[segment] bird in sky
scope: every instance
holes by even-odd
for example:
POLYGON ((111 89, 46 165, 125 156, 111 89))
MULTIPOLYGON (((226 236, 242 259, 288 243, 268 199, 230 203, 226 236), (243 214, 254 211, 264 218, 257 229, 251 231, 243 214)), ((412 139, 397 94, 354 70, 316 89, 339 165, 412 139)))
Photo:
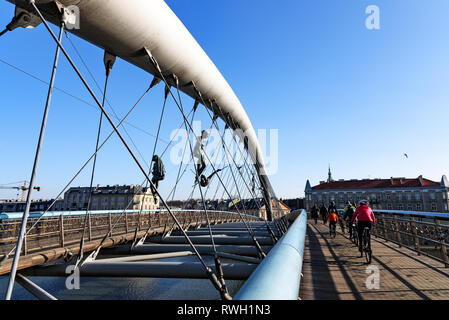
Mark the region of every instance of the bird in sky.
POLYGON ((404 152, 404 156, 408 159, 408 155, 405 153, 404 152))

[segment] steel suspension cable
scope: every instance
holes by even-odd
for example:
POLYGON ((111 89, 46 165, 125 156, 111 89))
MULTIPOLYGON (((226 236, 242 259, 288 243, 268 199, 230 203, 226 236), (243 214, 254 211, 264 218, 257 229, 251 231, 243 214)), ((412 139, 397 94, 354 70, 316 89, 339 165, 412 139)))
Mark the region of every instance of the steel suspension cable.
MULTIPOLYGON (((158 140, 159 140, 159 136, 162 122, 165 110, 165 108, 167 100, 167 94, 165 94, 164 100, 161 112, 156 138, 155 142, 151 159, 149 171, 148 175, 150 175, 151 171, 151 167, 153 164, 153 158, 155 154, 156 149, 158 140)), ((145 202, 146 192, 144 192, 143 196, 138 217, 138 222, 136 227, 135 234, 136 235, 134 239, 133 246, 136 244, 138 231, 140 228, 141 215, 143 208, 145 202)), ((146 234, 150 231, 151 227, 151 217, 149 217, 149 223, 150 225, 144 237, 146 237, 146 234)), ((148 181, 145 181, 145 185, 144 189, 145 191, 148 187, 148 181)))
MULTIPOLYGON (((20 257, 20 254, 26 229, 27 222, 29 214, 31 202, 31 196, 38 167, 43 140, 48 117, 49 109, 51 101, 57 66, 59 61, 60 50, 58 45, 56 49, 53 65, 50 83, 48 90, 47 97, 38 140, 33 166, 26 202, 25 210, 22 219, 21 227, 19 232, 19 236, 16 245, 17 249, 15 253, 11 269, 6 293, 5 300, 10 300, 14 286, 17 269, 20 257)), ((61 42, 64 28, 64 22, 60 21, 59 39, 53 36, 61 42)))
MULTIPOLYGON (((259 244, 255 238, 248 225, 246 221, 238 208, 236 208, 239 215, 245 226, 252 237, 254 241, 260 257, 266 256, 259 244)), ((151 62, 159 74, 160 77, 168 87, 169 85, 158 64, 156 60, 152 55, 150 51, 147 49, 148 54, 151 62)), ((187 119, 183 110, 182 105, 181 107, 174 95, 170 88, 170 94, 181 112, 184 119, 185 123, 187 123, 187 119)), ((209 157, 206 152, 204 154, 211 165, 215 172, 215 167, 211 162, 209 157)), ((190 125, 190 130, 193 134, 196 139, 199 140, 195 133, 192 127, 190 125)), ((217 173, 217 178, 221 181, 221 176, 217 173)), ((231 195, 227 192, 229 197, 231 198, 231 195)), ((203 98, 198 91, 201 99, 203 98)), ((224 187, 226 191, 226 187, 224 186, 224 187)), ((204 99, 203 102, 204 104, 204 99)))
MULTIPOLYGON (((26 75, 31 78, 40 82, 48 86, 49 84, 50 83, 10 63, 0 58, 0 62, 13 69, 26 75)), ((56 86, 54 86, 54 91, 59 91, 64 94, 86 105, 96 109, 97 107, 81 98, 74 95, 56 86)), ((140 131, 149 136, 155 139, 155 135, 127 121, 123 122, 133 128, 140 131)), ((161 139, 159 140, 168 145, 170 143, 160 138, 161 139)), ((121 119, 122 118, 116 117, 115 118, 120 121, 121 119)))
MULTIPOLYGON (((100 111, 100 115, 96 140, 95 153, 92 168, 90 182, 89 191, 89 195, 86 210, 82 233, 81 236, 79 251, 78 257, 74 269, 76 269, 83 258, 84 240, 86 229, 87 224, 90 223, 90 216, 89 212, 92 199, 93 191, 93 184, 95 173, 97 157, 98 149, 99 145, 102 126, 103 115, 100 111)), ((104 108, 106 97, 109 77, 115 60, 110 59, 105 65, 106 72, 105 83, 103 93, 102 105, 104 108)))
MULTIPOLYGON (((35 222, 28 230, 25 235, 26 237, 30 231, 34 229, 34 227, 38 224, 48 211, 53 207, 57 200, 67 189, 73 182, 81 173, 87 166, 94 157, 103 147, 110 138, 116 133, 113 129, 111 132, 105 139, 99 147, 97 151, 92 154, 89 158, 81 167, 60 192, 55 198, 49 206, 38 218, 35 222)), ((152 87, 150 86, 127 113, 124 118, 121 119, 117 126, 117 127, 121 127, 121 126, 132 112, 140 103, 147 94, 152 87)), ((0 260, 0 264, 7 259, 12 252, 16 249, 16 245, 0 260)))
MULTIPOLYGON (((216 269, 218 275, 218 279, 221 285, 219 289, 220 294, 223 300, 230 300, 232 299, 229 294, 227 290, 219 257, 218 256, 217 250, 211 226, 206 204, 200 182, 200 176, 198 170, 195 170, 196 174, 196 178, 198 183, 198 187, 202 201, 207 224, 208 226, 210 236, 213 250, 216 269)), ((177 77, 175 77, 176 87, 181 111, 184 115, 182 101, 179 89, 179 85, 177 77)), ((191 142, 189 137, 189 146, 192 157, 194 157, 194 153, 191 142)), ((186 131, 189 132, 188 127, 186 121, 184 121, 185 125, 186 131)), ((204 152, 204 150, 200 150, 200 152, 204 152)), ((211 129, 213 125, 212 122, 211 129)), ((202 146, 199 148, 202 149, 202 146)))
MULTIPOLYGON (((53 39, 57 44, 80 79, 89 93, 95 101, 97 105, 102 111, 104 115, 110 124, 114 129, 125 147, 144 176, 149 180, 150 180, 150 184, 154 186, 146 172, 130 148, 106 111, 101 105, 94 93, 62 45, 58 40, 51 29, 40 11, 36 5, 34 0, 28 0, 38 15, 53 39)), ((165 201, 161 196, 157 190, 156 191, 157 195, 159 196, 164 206, 170 214, 182 232, 195 254, 198 258, 204 268, 212 283, 216 288, 220 288, 220 284, 216 276, 212 271, 206 264, 199 253, 189 237, 184 231, 176 218, 165 201)))
MULTIPOLYGON (((102 91, 100 86, 90 69, 80 53, 73 42, 69 36, 67 31, 65 31, 65 34, 76 54, 94 82, 97 88, 100 93, 104 94, 104 92, 102 91)), ((134 147, 139 155, 146 165, 148 168, 149 166, 141 152, 128 132, 125 126, 123 126, 123 130, 128 138, 129 138, 131 143, 134 147)), ((105 101, 113 113, 113 114, 117 120, 119 118, 115 110, 106 98, 105 101)), ((104 107, 104 102, 103 105, 104 107)))
MULTIPOLYGON (((247 228, 248 231, 251 236, 254 243, 259 253, 260 257, 260 258, 264 258, 266 255, 263 251, 258 242, 257 239, 251 229, 251 228, 240 213, 237 206, 235 206, 241 216, 242 220, 247 228)), ((244 212, 246 209, 239 189, 232 168, 231 169, 231 174, 237 189, 237 191, 242 203, 243 208, 244 212)), ((193 86, 198 96, 199 96, 203 103, 209 116, 213 119, 209 112, 209 111, 206 106, 206 104, 201 94, 194 84, 193 85, 193 86)), ((226 158, 227 156, 228 163, 231 163, 230 162, 225 149, 226 158)), ((220 134, 220 136, 223 142, 225 140, 223 139, 220 134)))

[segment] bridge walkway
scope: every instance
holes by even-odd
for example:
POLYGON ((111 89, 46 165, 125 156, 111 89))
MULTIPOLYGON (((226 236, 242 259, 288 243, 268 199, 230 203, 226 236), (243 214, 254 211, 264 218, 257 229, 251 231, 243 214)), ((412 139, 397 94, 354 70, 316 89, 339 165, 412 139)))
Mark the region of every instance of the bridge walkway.
POLYGON ((367 265, 364 257, 361 258, 356 246, 350 242, 347 234, 342 234, 338 226, 336 239, 329 238, 328 226, 319 221, 317 225, 309 220, 308 224, 300 293, 300 298, 304 300, 402 300, 424 300, 449 299, 449 269, 444 267, 442 263, 425 256, 419 255, 411 250, 386 241, 380 238, 372 237, 373 257, 371 265, 377 267, 379 271, 379 289, 368 289, 366 284, 367 278, 373 273, 367 273, 367 265))

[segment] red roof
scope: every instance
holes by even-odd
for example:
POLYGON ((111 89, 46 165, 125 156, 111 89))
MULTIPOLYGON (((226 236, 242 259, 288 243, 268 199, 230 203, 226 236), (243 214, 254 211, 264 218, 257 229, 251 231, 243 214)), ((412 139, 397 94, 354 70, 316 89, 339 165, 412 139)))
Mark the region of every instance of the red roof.
POLYGON ((316 186, 312 187, 313 190, 323 190, 346 189, 364 189, 387 188, 402 188, 425 187, 439 187, 440 183, 436 182, 420 177, 412 179, 402 178, 380 179, 371 180, 373 179, 355 180, 338 181, 328 182, 322 183, 316 186))

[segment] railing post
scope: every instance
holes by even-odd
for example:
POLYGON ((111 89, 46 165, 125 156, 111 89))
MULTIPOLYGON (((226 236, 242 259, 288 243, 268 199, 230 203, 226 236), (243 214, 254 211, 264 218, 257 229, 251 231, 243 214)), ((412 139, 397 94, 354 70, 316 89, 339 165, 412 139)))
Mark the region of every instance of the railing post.
POLYGON ((92 239, 92 235, 91 220, 91 215, 89 211, 88 214, 88 238, 90 242, 92 239))
POLYGON ((159 227, 163 226, 162 225, 161 217, 161 213, 159 210, 158 213, 159 227))
POLYGON ((125 210, 125 233, 128 233, 129 231, 128 216, 128 214, 125 210))
POLYGON ((414 217, 412 215, 411 220, 411 224, 413 235, 415 249, 418 253, 419 256, 421 253, 420 245, 419 243, 419 239, 418 237, 416 225, 414 217))
POLYGON ((397 216, 393 214, 394 223, 396 231, 395 229, 395 231, 397 239, 397 240, 399 247, 402 247, 402 243, 401 238, 399 231, 399 224, 397 220, 397 216))
POLYGON ((372 225, 372 236, 373 234, 376 238, 379 237, 378 232, 378 231, 377 227, 378 223, 376 223, 372 225))
POLYGON ((26 233, 25 233, 23 241, 23 255, 25 255, 26 256, 28 251, 27 242, 27 237, 26 233))
POLYGON ((108 214, 109 226, 109 230, 111 230, 110 235, 112 238, 112 216, 110 212, 108 214))
POLYGON ((443 238, 440 226, 439 219, 435 218, 436 230, 440 242, 442 258, 444 262, 446 268, 449 267, 449 258, 447 254, 447 251, 444 236, 443 238))
POLYGON ((60 243, 61 247, 64 247, 65 243, 64 238, 64 218, 63 214, 61 214, 59 220, 59 225, 60 239, 60 243))
POLYGON ((382 221, 383 231, 385 240, 388 242, 388 232, 385 221, 384 216, 384 214, 382 214, 382 219, 381 217, 382 221))

